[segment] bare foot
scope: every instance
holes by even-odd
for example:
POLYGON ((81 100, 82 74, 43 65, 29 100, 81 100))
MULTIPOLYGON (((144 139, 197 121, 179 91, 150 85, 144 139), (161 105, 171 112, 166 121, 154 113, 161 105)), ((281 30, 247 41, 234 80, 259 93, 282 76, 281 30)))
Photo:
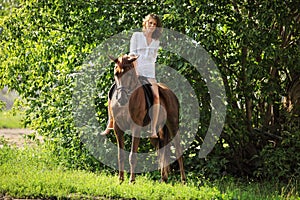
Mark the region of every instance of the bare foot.
POLYGON ((104 136, 110 133, 111 130, 113 130, 113 128, 107 128, 106 130, 99 134, 102 136, 104 136))
POLYGON ((152 133, 151 137, 150 135, 150 138, 155 139, 159 138, 157 137, 159 136, 155 133, 152 133))

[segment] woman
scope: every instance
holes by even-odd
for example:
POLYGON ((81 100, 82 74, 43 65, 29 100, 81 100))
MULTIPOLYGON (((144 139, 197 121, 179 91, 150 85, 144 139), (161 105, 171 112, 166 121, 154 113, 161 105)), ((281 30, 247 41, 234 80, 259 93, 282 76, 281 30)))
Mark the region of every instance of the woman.
MULTIPOLYGON (((149 14, 144 18, 143 23, 143 27, 142 32, 135 32, 132 36, 130 42, 130 54, 138 55, 139 56, 135 64, 135 68, 138 76, 142 76, 146 78, 151 84, 154 99, 153 104, 152 110, 151 127, 151 138, 158 138, 156 129, 158 119, 159 111, 159 95, 158 88, 155 76, 155 64, 157 56, 159 45, 159 39, 161 35, 162 31, 162 27, 160 19, 158 15, 154 14, 149 14)), ((106 129, 101 135, 105 135, 109 133, 109 130, 113 128, 113 119, 110 118, 108 125, 106 129)))

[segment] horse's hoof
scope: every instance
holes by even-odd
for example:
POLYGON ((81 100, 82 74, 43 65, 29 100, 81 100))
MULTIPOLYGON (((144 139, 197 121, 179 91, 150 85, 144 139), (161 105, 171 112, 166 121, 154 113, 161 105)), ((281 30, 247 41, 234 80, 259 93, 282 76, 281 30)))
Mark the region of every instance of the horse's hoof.
POLYGON ((158 181, 161 183, 167 183, 167 179, 162 179, 162 178, 158 181))
POLYGON ((122 184, 124 181, 124 177, 120 176, 119 177, 119 184, 122 184))
POLYGON ((134 185, 136 183, 135 180, 130 180, 129 183, 130 184, 134 185))

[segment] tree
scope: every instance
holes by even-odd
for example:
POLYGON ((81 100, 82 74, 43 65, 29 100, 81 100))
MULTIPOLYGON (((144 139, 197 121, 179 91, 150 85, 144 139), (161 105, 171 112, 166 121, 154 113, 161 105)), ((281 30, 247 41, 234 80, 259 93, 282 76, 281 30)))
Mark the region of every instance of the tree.
MULTIPOLYGON (((27 116, 25 123, 49 138, 55 152, 65 158, 72 167, 96 166, 97 162, 90 156, 79 139, 79 133, 74 126, 71 106, 72 92, 74 81, 72 74, 80 69, 83 61, 103 40, 122 31, 140 27, 142 16, 153 11, 162 17, 164 27, 187 35, 200 43, 213 58, 222 75, 227 97, 227 111, 226 122, 221 137, 213 151, 208 156, 206 161, 197 157, 197 153, 205 135, 210 118, 210 100, 205 81, 200 75, 197 77, 185 60, 163 50, 159 62, 173 67, 188 78, 203 106, 199 108, 202 117, 199 123, 199 131, 194 142, 185 154, 187 168, 196 173, 202 173, 209 177, 220 176, 223 172, 241 176, 272 177, 272 173, 283 166, 289 166, 289 170, 285 170, 284 174, 299 175, 299 166, 295 165, 297 155, 285 156, 283 152, 292 152, 292 146, 298 146, 299 131, 281 102, 283 96, 294 94, 296 90, 287 88, 295 83, 299 74, 299 24, 300 19, 298 2, 290 0, 283 2, 275 1, 269 2, 228 0, 224 1, 182 1, 166 0, 162 2, 152 1, 115 1, 81 0, 74 2, 69 0, 59 1, 45 1, 32 0, 18 2, 18 6, 2 17, 0 25, 3 29, 1 37, 0 87, 7 85, 18 92, 26 101, 27 109, 27 116)), ((112 80, 109 68, 99 86, 100 91, 106 93, 112 80)), ((105 104, 98 104, 100 115, 105 116, 105 104)), ((105 119, 99 117, 100 124, 105 124, 105 119)))

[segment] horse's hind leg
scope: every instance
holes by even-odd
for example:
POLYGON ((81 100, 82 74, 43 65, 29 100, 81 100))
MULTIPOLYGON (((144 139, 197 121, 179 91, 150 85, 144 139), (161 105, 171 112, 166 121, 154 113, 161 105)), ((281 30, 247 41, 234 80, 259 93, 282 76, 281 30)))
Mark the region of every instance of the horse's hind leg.
POLYGON ((179 166, 180 170, 181 178, 182 183, 185 183, 186 181, 186 177, 184 169, 183 160, 183 155, 182 148, 180 142, 180 136, 178 131, 173 140, 174 141, 176 156, 179 166))
POLYGON ((158 152, 159 166, 161 173, 161 182, 167 182, 168 178, 170 160, 170 147, 168 143, 169 141, 169 133, 167 128, 165 127, 161 129, 160 129, 159 133, 160 137, 159 138, 157 150, 158 152))

